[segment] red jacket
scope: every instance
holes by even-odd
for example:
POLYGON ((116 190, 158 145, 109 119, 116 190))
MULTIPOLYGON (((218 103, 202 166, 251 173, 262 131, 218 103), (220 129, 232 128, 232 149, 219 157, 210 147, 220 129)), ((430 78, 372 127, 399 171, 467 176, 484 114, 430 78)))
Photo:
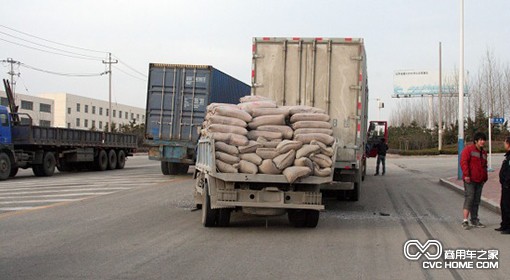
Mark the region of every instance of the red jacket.
POLYGON ((468 176, 472 182, 479 183, 484 183, 488 180, 487 167, 487 152, 482 149, 481 151, 476 148, 476 145, 472 144, 464 148, 464 150, 462 151, 460 164, 462 169, 463 175, 463 180, 468 176))

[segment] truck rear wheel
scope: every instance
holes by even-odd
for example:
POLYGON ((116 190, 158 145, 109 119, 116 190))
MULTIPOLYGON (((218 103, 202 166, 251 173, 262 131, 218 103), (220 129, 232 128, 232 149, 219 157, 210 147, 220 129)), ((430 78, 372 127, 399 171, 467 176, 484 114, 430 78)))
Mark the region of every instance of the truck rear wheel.
POLYGON ((125 166, 126 159, 126 155, 124 151, 125 150, 119 150, 117 156, 117 164, 116 168, 119 169, 123 169, 125 166))
POLYGON ((306 223, 306 217, 307 219, 306 211, 304 210, 291 209, 289 210, 288 211, 288 219, 291 224, 295 227, 305 227, 306 223))
POLYGON ((17 167, 11 167, 11 171, 10 172, 9 177, 11 177, 11 178, 16 176, 19 170, 19 168, 17 167))
POLYGON ((179 163, 168 162, 168 169, 169 175, 176 175, 180 174, 180 170, 181 168, 179 163))
POLYGON ((108 167, 108 156, 105 150, 101 149, 98 154, 97 158, 95 160, 96 170, 101 171, 103 171, 107 169, 108 167))
POLYGON ((43 163, 41 166, 42 176, 52 176, 54 173, 56 165, 56 161, 55 156, 52 152, 45 152, 43 156, 43 163))
POLYGON ((205 182, 205 184, 203 192, 204 202, 203 200, 202 215, 202 223, 204 227, 213 227, 215 226, 218 219, 218 209, 211 209, 211 201, 208 188, 207 182, 205 182))
POLYGON ((184 175, 188 173, 189 168, 189 164, 180 163, 178 168, 179 170, 179 174, 184 174, 184 175))
POLYGON ((306 210, 306 227, 311 228, 315 228, 318 224, 320 213, 320 211, 314 210, 306 210))
POLYGON ((169 163, 164 161, 161 161, 161 170, 164 176, 165 175, 170 175, 169 168, 169 163))
POLYGON ((115 151, 116 150, 110 149, 108 153, 108 165, 107 169, 111 170, 116 169, 117 165, 117 155, 115 151))
POLYGON ((218 210, 218 226, 221 227, 228 227, 230 223, 231 211, 231 209, 229 208, 223 208, 218 210))
POLYGON ((2 152, 1 154, 0 152, 0 180, 4 180, 8 179, 11 171, 11 161, 8 155, 2 152))

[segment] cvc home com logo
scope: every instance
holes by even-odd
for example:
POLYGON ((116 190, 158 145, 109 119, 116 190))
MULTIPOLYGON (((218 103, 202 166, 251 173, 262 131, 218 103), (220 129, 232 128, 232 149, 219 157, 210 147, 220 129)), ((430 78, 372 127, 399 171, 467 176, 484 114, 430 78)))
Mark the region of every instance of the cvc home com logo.
POLYGON ((403 249, 405 258, 411 261, 422 261, 422 269, 429 269, 495 269, 499 268, 499 250, 495 249, 486 250, 482 249, 443 249, 443 246, 441 242, 437 240, 428 240, 423 243, 418 240, 408 240, 404 245, 403 249))

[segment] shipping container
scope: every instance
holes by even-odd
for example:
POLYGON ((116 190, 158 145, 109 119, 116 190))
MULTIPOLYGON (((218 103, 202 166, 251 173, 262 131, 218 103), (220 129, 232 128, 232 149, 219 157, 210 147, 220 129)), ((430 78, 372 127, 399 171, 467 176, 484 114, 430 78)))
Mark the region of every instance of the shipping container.
POLYGON ((149 145, 149 159, 161 161, 161 167, 163 174, 178 174, 187 172, 189 165, 194 164, 196 155, 196 147, 208 104, 217 102, 237 104, 241 96, 250 95, 250 86, 209 65, 194 65, 164 64, 150 63, 149 68, 149 77, 147 93, 145 143, 149 145))

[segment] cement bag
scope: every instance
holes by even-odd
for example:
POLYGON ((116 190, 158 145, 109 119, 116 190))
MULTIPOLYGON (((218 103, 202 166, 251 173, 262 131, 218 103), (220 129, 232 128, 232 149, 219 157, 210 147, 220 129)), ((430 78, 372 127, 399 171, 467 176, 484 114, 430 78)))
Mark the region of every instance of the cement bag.
POLYGON ((327 177, 331 175, 332 169, 328 167, 329 168, 325 168, 321 169, 318 165, 315 165, 314 168, 314 173, 313 171, 314 176, 325 177, 327 177))
POLYGON ((297 105, 299 106, 290 106, 289 109, 290 114, 293 115, 299 113, 320 113, 325 114, 326 112, 322 109, 314 107, 297 105))
POLYGON ((318 145, 320 148, 320 152, 325 155, 329 157, 331 157, 334 155, 334 151, 332 147, 329 147, 325 144, 319 141, 313 140, 309 143, 312 145, 318 145))
POLYGON ((216 166, 218 171, 224 173, 238 173, 238 164, 232 165, 224 162, 220 160, 216 160, 216 166))
POLYGON ((269 140, 264 137, 258 137, 257 140, 257 142, 262 144, 263 148, 276 148, 279 143, 281 143, 281 139, 277 139, 269 140))
POLYGON ((333 127, 332 126, 329 122, 317 121, 299 121, 297 122, 292 124, 292 128, 295 130, 302 128, 315 128, 330 129, 333 127))
POLYGON ((275 165, 278 169, 282 170, 290 166, 294 163, 296 153, 295 150, 291 150, 286 153, 275 157, 273 160, 273 161, 275 165))
POLYGON ((275 102, 270 100, 266 100, 262 101, 255 101, 237 104, 239 108, 248 112, 251 113, 253 109, 258 108, 276 108, 277 106, 275 102))
POLYGON ((222 116, 218 115, 211 115, 208 117, 206 117, 206 125, 219 124, 233 126, 244 127, 242 128, 247 127, 247 123, 244 121, 240 119, 229 117, 222 116))
POLYGON ((253 108, 251 111, 251 113, 252 117, 256 117, 266 115, 284 115, 285 117, 289 116, 289 108, 283 107, 279 107, 275 108, 253 108))
POLYGON ((333 135, 333 130, 331 129, 312 128, 299 128, 294 131, 294 135, 303 134, 318 133, 330 135, 333 135))
POLYGON ((228 154, 237 156, 239 153, 239 151, 237 147, 232 145, 229 145, 223 142, 217 141, 215 141, 215 151, 217 151, 224 152, 228 154))
POLYGON ((215 153, 216 159, 229 164, 234 164, 239 163, 240 160, 239 157, 222 152, 217 152, 215 153))
POLYGON ((251 115, 245 111, 240 109, 236 107, 224 106, 223 107, 219 106, 221 107, 216 107, 213 112, 216 114, 223 116, 235 118, 242 120, 246 122, 250 122, 252 119, 251 115))
POLYGON ((230 107, 237 108, 237 104, 223 103, 210 103, 206 108, 206 110, 210 112, 214 111, 215 108, 220 107, 230 107))
POLYGON ((283 173, 290 184, 294 183, 297 179, 305 177, 310 175, 312 171, 311 170, 310 168, 303 166, 293 166, 286 168, 283 172, 283 173))
POLYGON ((327 168, 332 166, 332 162, 331 158, 325 155, 321 154, 315 154, 310 156, 310 159, 321 168, 327 168))
POLYGON ((310 170, 313 170, 314 168, 314 164, 312 160, 306 157, 302 157, 300 158, 296 158, 294 161, 294 165, 297 166, 305 166, 310 168, 310 170))
POLYGON ((268 125, 285 125, 285 116, 283 115, 267 115, 265 116, 261 116, 254 118, 253 119, 248 125, 250 129, 255 129, 259 127, 259 126, 268 125))
POLYGON ((255 174, 258 172, 258 166, 248 161, 242 160, 239 163, 239 171, 240 173, 255 174))
POLYGON ((265 159, 267 160, 263 160, 262 164, 258 166, 259 172, 259 173, 266 174, 281 174, 281 170, 278 169, 275 165, 271 159, 265 159))
POLYGON ((228 144, 238 146, 243 146, 248 145, 249 141, 247 137, 243 135, 231 134, 229 134, 230 136, 228 144))
POLYGON ((282 134, 283 133, 279 132, 259 131, 258 129, 256 130, 252 130, 248 132, 248 136, 247 134, 249 140, 256 140, 261 136, 269 140, 277 139, 281 140, 282 138, 282 134))
POLYGON ((286 139, 292 139, 294 132, 292 128, 288 126, 284 125, 264 125, 257 127, 257 130, 262 131, 274 132, 278 132, 281 133, 283 138, 286 139))
POLYGON ((311 113, 299 113, 292 115, 290 119, 290 122, 293 123, 300 121, 320 121, 329 122, 330 118, 329 115, 325 114, 311 113))
POLYGON ((250 162, 258 166, 259 165, 262 163, 263 159, 255 153, 247 153, 245 154, 240 154, 240 156, 239 156, 241 160, 250 162))
POLYGON ((299 141, 285 140, 281 141, 276 148, 276 151, 280 153, 281 154, 286 153, 291 150, 297 151, 298 150, 303 146, 303 143, 299 141))
POLYGON ((308 145, 303 145, 296 153, 296 158, 308 157, 310 155, 319 151, 320 151, 320 147, 316 145, 312 145, 306 144, 308 145))
POLYGON ((249 143, 245 145, 243 145, 238 148, 240 153, 242 154, 247 153, 252 153, 256 152, 257 149, 262 147, 262 144, 259 143, 255 141, 249 141, 249 143))
POLYGON ((230 134, 226 133, 216 132, 212 133, 207 131, 208 130, 203 130, 201 135, 208 136, 216 141, 228 143, 230 142, 230 134))
POLYGON ((314 134, 301 134, 294 136, 294 140, 300 141, 306 144, 310 143, 311 141, 316 140, 326 144, 327 145, 331 145, 333 144, 335 140, 332 136, 324 134, 316 133, 312 133, 314 134))
POLYGON ((219 132, 236 134, 241 135, 248 135, 248 131, 243 127, 227 125, 219 124, 212 124, 208 126, 208 130, 211 132, 219 132))
POLYGON ((240 100, 241 103, 253 102, 258 101, 271 101, 271 99, 267 98, 267 97, 251 95, 246 95, 248 96, 241 97, 240 100))
POLYGON ((279 155, 275 148, 258 148, 255 153, 263 159, 272 159, 279 155))

